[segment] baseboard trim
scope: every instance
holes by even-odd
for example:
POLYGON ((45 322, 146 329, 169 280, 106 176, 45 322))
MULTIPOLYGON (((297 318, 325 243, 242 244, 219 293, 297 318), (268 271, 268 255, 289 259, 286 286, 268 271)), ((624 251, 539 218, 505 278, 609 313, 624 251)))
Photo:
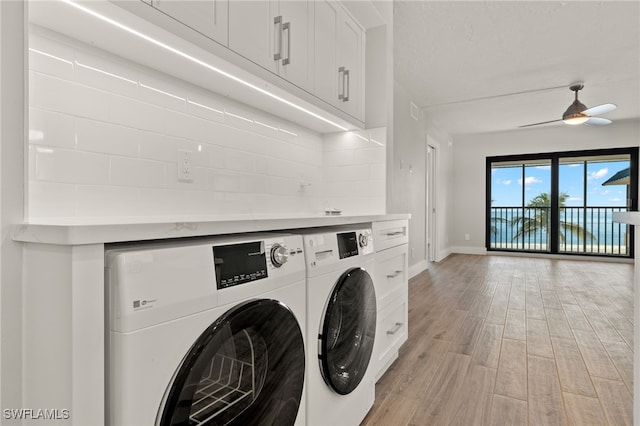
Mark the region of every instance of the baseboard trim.
POLYGON ((459 247, 452 247, 451 250, 452 253, 462 254, 481 255, 487 255, 487 251, 486 248, 482 247, 457 246, 459 247))
POLYGON ((426 260, 421 260, 421 261, 409 267, 409 279, 414 277, 415 276, 428 269, 430 263, 426 260))
POLYGON ((442 261, 450 255, 452 254, 452 252, 450 248, 445 249, 437 253, 437 257, 435 261, 436 262, 440 262, 442 261))

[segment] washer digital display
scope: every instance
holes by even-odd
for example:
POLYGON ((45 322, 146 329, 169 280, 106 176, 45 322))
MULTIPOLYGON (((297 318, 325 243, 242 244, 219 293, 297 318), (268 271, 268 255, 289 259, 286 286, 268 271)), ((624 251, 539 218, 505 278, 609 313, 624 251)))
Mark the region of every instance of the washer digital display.
POLYGON ((358 243, 355 232, 347 232, 345 233, 338 233, 337 238, 339 253, 339 258, 342 259, 358 255, 358 243))
POLYGON ((217 246, 213 246, 213 253, 215 268, 216 284, 218 289, 221 289, 249 282, 267 278, 267 262, 264 241, 253 242, 227 245, 217 246))

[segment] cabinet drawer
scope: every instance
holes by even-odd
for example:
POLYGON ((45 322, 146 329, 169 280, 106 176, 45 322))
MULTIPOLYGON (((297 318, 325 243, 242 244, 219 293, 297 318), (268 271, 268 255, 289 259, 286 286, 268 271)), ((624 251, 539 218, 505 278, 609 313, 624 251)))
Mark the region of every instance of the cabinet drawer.
POLYGON ((378 311, 382 310, 392 301, 402 295, 407 293, 408 279, 408 248, 407 243, 399 246, 376 253, 375 256, 376 263, 374 284, 376 292, 378 307, 378 311))
POLYGON ((386 365, 388 365, 388 361, 396 356, 398 350, 407 339, 408 335, 408 322, 407 324, 408 312, 407 297, 401 297, 381 312, 378 318, 375 346, 376 364, 375 368, 377 372, 386 365))
POLYGON ((393 221, 374 222, 372 226, 374 247, 376 251, 380 251, 392 247, 407 243, 408 241, 408 220, 395 220, 393 221))

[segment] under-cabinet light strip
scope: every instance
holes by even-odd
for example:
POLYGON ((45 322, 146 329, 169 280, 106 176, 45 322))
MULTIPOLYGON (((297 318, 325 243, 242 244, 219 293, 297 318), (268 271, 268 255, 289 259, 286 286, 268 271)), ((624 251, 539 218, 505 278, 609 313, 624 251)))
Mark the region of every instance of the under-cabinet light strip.
POLYGON ((153 44, 208 69, 226 77, 296 109, 322 121, 332 125, 344 131, 348 131, 349 129, 322 116, 268 91, 216 67, 202 60, 188 54, 180 50, 121 23, 83 5, 78 4, 71 0, 60 0, 73 7, 112 25, 153 44))

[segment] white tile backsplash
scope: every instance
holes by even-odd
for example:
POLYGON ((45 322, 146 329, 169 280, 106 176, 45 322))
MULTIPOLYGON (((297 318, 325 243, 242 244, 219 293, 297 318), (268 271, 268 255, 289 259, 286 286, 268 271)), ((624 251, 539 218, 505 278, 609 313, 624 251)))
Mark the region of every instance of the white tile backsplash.
POLYGON ((75 135, 78 150, 99 153, 112 154, 133 157, 137 157, 139 152, 139 139, 140 131, 130 128, 103 122, 81 118, 75 118, 75 135))
POLYGON ((67 183, 92 184, 109 184, 109 156, 81 151, 35 146, 35 179, 43 181, 67 183))
POLYGON ((74 130, 74 118, 70 116, 36 108, 29 108, 29 143, 32 145, 42 145, 65 148, 74 148, 76 144, 76 134, 74 130))
POLYGON ((378 128, 359 132, 350 132, 325 136, 323 143, 324 150, 323 155, 324 208, 341 209, 346 214, 361 214, 382 213, 386 212, 386 128, 378 128))
POLYGON ((29 175, 28 218, 76 217, 89 216, 105 219, 127 216, 210 215, 316 215, 328 206, 342 208, 346 214, 384 213, 385 147, 371 142, 372 134, 384 141, 384 129, 322 136, 285 120, 76 41, 59 37, 43 29, 31 26, 29 73, 29 175), (178 150, 191 151, 193 182, 178 182, 177 169, 178 150))

